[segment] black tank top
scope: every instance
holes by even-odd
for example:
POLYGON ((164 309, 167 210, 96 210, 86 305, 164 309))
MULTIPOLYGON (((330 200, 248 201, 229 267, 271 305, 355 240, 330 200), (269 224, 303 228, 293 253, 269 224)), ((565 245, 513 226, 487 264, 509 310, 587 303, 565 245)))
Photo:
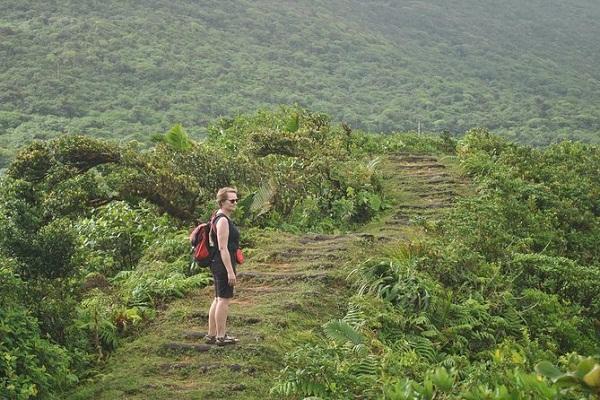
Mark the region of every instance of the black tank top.
POLYGON ((212 240, 216 247, 215 254, 213 257, 213 262, 223 264, 218 248, 218 244, 216 228, 217 223, 221 217, 225 217, 228 221, 229 227, 229 234, 227 246, 232 264, 232 267, 236 265, 235 253, 240 246, 239 244, 240 238, 240 232, 236 226, 230 218, 223 214, 216 214, 214 222, 214 228, 212 232, 212 240))

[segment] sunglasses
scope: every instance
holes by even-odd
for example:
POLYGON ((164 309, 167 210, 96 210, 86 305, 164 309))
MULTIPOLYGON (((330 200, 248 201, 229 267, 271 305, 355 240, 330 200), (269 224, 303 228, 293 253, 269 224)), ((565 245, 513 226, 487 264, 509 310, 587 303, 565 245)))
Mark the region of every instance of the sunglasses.
POLYGON ((226 200, 233 204, 238 202, 238 199, 228 199, 226 200))

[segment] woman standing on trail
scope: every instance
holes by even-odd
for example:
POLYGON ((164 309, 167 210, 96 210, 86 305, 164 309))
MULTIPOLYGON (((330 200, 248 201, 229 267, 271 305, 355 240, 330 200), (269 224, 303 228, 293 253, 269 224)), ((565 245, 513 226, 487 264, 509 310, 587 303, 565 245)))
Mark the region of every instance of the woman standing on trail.
POLYGON ((236 283, 236 253, 239 248, 240 232, 231 219, 231 215, 235 209, 238 202, 237 189, 229 187, 219 189, 217 196, 217 201, 219 208, 213 219, 210 239, 216 247, 210 265, 214 280, 215 288, 215 297, 210 307, 208 322, 208 333, 205 337, 207 343, 221 346, 236 343, 238 339, 226 334, 226 325, 230 301, 233 296, 236 283))

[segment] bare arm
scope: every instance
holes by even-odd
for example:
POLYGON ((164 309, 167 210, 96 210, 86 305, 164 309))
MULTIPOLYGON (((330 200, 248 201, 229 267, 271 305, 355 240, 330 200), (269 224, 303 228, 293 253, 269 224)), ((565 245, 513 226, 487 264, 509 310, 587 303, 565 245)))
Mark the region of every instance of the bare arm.
POLYGON ((234 286, 236 282, 236 279, 231 260, 230 254, 228 249, 229 225, 227 218, 220 218, 217 223, 217 235, 218 247, 220 254, 221 258, 226 269, 228 274, 228 282, 230 286, 234 286))

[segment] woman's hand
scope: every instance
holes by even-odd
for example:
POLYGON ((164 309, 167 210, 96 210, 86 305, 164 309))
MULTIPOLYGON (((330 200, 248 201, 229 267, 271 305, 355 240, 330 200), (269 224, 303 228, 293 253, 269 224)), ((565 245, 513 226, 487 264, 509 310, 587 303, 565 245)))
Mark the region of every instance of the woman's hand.
POLYGON ((231 272, 232 273, 228 273, 228 284, 233 287, 236 283, 236 277, 235 273, 231 272))

